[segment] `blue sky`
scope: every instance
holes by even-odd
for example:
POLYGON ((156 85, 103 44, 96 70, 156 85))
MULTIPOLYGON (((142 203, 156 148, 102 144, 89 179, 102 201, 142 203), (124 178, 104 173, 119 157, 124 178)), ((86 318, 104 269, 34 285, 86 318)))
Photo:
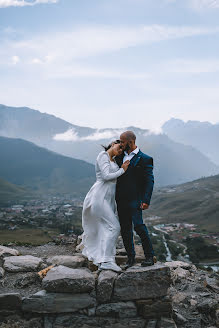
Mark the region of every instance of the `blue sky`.
POLYGON ((210 121, 216 124, 219 120, 219 0, 56 0, 36 0, 32 1, 10 0, 0 0, 0 103, 13 106, 26 106, 55 115, 75 124, 100 128, 111 127, 123 127, 131 125, 158 131, 163 123, 172 117, 188 120, 210 121))

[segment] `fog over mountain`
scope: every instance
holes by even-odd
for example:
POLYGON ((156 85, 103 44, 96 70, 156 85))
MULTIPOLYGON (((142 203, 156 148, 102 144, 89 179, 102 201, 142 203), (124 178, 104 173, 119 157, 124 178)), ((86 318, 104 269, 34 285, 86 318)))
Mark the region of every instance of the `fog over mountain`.
POLYGON ((17 108, 0 105, 0 135, 12 138, 21 138, 30 141, 66 156, 84 160, 91 163, 94 163, 97 155, 101 149, 101 144, 106 144, 114 139, 118 138, 122 131, 127 130, 133 130, 137 136, 137 143, 141 150, 154 157, 156 184, 162 186, 170 184, 177 184, 193 180, 205 176, 213 175, 219 173, 219 167, 211 162, 209 158, 193 147, 184 145, 171 140, 167 135, 161 134, 155 134, 146 129, 142 129, 130 126, 123 129, 108 128, 106 129, 97 129, 77 126, 51 115, 44 113, 25 107, 17 108))
POLYGON ((182 143, 186 145, 190 145, 194 147, 210 158, 215 164, 219 165, 219 154, 217 140, 219 140, 219 124, 212 124, 208 122, 191 121, 185 122, 179 119, 172 118, 163 125, 162 128, 163 132, 167 135, 173 140, 182 143))

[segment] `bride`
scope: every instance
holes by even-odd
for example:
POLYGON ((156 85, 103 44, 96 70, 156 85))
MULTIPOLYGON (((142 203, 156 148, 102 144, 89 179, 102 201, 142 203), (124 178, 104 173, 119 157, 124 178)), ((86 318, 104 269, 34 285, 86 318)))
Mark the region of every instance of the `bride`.
POLYGON ((82 220, 82 226, 84 231, 82 237, 82 244, 84 247, 82 253, 85 256, 102 270, 112 270, 118 272, 122 269, 115 263, 116 247, 117 240, 120 232, 120 225, 116 213, 115 193, 116 187, 116 179, 126 171, 129 165, 129 161, 124 162, 121 169, 114 160, 114 157, 120 155, 122 151, 120 144, 120 140, 116 140, 104 149, 106 150, 100 152, 97 158, 95 167, 96 173, 96 181, 87 194, 83 203, 82 220))

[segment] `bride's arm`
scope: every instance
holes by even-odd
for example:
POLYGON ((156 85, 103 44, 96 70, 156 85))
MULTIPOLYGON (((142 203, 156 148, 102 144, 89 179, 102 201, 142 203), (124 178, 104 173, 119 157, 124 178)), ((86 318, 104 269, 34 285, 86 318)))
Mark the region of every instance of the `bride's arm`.
POLYGON ((117 178, 122 175, 125 171, 123 168, 118 168, 118 170, 116 172, 110 173, 110 161, 109 157, 107 153, 104 152, 98 155, 97 161, 100 171, 101 171, 101 175, 103 179, 104 180, 108 181, 109 180, 113 180, 117 178))

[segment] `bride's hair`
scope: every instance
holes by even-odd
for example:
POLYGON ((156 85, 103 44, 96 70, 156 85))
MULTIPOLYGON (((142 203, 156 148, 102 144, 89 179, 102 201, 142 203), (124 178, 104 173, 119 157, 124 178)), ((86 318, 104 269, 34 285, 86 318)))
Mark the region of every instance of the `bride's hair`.
POLYGON ((113 143, 114 144, 120 144, 120 140, 118 139, 114 141, 113 141, 107 146, 101 145, 105 150, 106 151, 110 149, 113 143))

